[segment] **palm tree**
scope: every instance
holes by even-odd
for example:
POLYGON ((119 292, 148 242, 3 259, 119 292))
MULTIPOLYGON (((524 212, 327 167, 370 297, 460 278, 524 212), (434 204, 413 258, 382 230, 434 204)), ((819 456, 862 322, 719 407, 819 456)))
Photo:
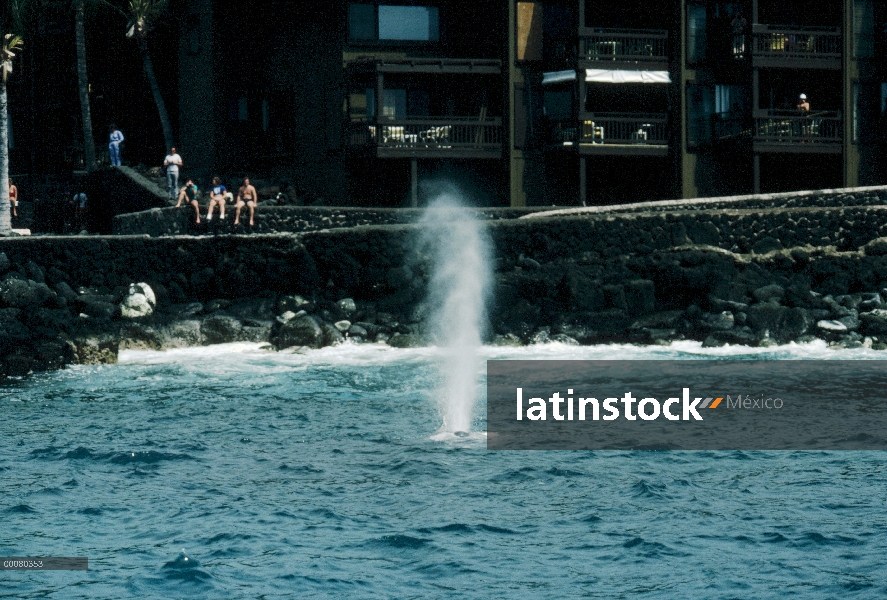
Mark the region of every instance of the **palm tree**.
POLYGON ((144 68, 158 111, 167 149, 176 146, 172 128, 162 95, 154 72, 147 41, 147 35, 156 19, 162 14, 168 4, 168 0, 129 0, 128 11, 127 37, 136 39, 142 59, 144 68))
POLYGON ((7 0, 7 6, 0 18, 0 70, 0 236, 10 235, 11 231, 10 203, 9 194, 8 110, 7 97, 7 77, 12 70, 14 54, 23 47, 23 39, 17 32, 21 30, 21 17, 25 8, 26 0, 7 0))
POLYGON ((75 23, 78 89, 83 129, 85 166, 88 171, 93 171, 96 166, 96 154, 93 133, 89 97, 89 87, 87 73, 85 37, 85 0, 76 0, 74 7, 75 11, 75 23))

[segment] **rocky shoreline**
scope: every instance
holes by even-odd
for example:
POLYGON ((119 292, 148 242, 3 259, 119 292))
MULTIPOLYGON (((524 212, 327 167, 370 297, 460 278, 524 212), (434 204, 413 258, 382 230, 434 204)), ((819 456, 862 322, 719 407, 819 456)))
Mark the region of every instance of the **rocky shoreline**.
MULTIPOLYGON (((588 278, 588 257, 568 258, 545 265, 527 257, 499 260, 494 277, 496 299, 491 311, 491 327, 484 342, 495 345, 519 345, 557 342, 574 345, 621 343, 666 345, 676 340, 698 340, 705 347, 732 345, 763 347, 822 339, 831 347, 887 349, 887 287, 840 294, 820 293, 811 288, 810 266, 830 281, 851 262, 871 270, 871 277, 887 279, 887 238, 878 238, 856 253, 838 253, 831 249, 797 248, 749 257, 710 247, 677 248, 640 258, 612 261, 602 272, 600 263, 591 263, 599 278, 588 278), (617 284, 618 269, 630 269, 617 284)), ((59 269, 47 269, 31 261, 15 266, 0 252, 0 344, 3 376, 19 376, 76 364, 114 364, 121 349, 160 350, 243 341, 263 343, 276 350, 303 350, 345 343, 383 343, 400 348, 433 344, 420 302, 428 278, 419 267, 392 267, 383 275, 395 294, 374 302, 339 296, 334 286, 308 295, 268 293, 249 297, 175 303, 163 284, 135 283, 128 285, 73 288, 59 269)))
MULTIPOLYGON (((518 345, 551 342, 571 344, 663 344, 692 339, 708 347, 735 345, 761 347, 820 339, 836 348, 887 349, 887 209, 887 187, 860 191, 831 191, 775 200, 804 204, 790 208, 725 208, 648 206, 646 211, 522 214, 501 212, 484 216, 493 250, 487 344, 518 345)), ((270 348, 319 348, 347 341, 409 347, 433 344, 425 297, 432 275, 431 259, 416 241, 420 230, 416 224, 348 225, 371 216, 357 211, 336 226, 323 228, 325 212, 315 212, 320 221, 307 231, 239 236, 138 235, 25 237, 0 239, 0 372, 13 377, 79 363, 114 363, 120 349, 164 349, 242 341, 268 344, 270 348)), ((732 207, 773 200, 749 198, 728 202, 732 207)), ((304 219, 308 213, 280 213, 288 219, 304 219)))

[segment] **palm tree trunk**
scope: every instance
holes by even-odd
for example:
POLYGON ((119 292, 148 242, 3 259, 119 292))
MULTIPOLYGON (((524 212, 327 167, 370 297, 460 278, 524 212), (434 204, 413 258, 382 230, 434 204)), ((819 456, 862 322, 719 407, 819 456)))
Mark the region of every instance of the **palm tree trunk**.
POLYGON ((167 111, 165 105, 153 68, 153 64, 151 60, 146 38, 143 34, 138 34, 138 43, 143 62, 144 70, 149 82, 151 89, 158 111, 161 123, 167 151, 176 145, 174 139, 173 132, 167 111))
POLYGON ((91 118, 86 60, 84 17, 85 9, 85 0, 78 0, 75 7, 75 22, 77 65, 79 100, 80 100, 84 142, 84 158, 87 171, 93 171, 96 166, 96 157, 91 118))
POLYGON ((0 79, 0 236, 5 236, 11 234, 11 224, 9 190, 9 164, 8 141, 8 114, 6 82, 0 79))

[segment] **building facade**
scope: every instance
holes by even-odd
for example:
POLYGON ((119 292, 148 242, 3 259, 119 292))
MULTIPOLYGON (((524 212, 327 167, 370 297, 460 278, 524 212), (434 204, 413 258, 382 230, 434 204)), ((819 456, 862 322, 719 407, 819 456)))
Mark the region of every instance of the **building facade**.
POLYGON ((209 0, 191 0, 180 9, 178 88, 180 144, 199 175, 217 172, 289 178, 306 199, 329 204, 417 206, 453 182, 478 205, 587 205, 883 183, 884 119, 887 108, 887 75, 884 58, 887 11, 882 1, 841 0, 816 7, 799 0, 747 0, 736 2, 693 0, 641 1, 549 0, 537 3, 508 0, 367 0, 295 3, 270 0, 232 4, 209 0))

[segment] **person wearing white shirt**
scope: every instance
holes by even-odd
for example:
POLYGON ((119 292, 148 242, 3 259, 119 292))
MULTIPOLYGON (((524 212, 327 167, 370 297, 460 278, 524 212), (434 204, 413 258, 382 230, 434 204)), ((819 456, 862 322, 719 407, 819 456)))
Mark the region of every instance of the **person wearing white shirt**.
POLYGON ((182 165, 182 160, 175 147, 171 147, 169 153, 165 158, 163 164, 166 169, 169 199, 173 201, 177 199, 178 189, 178 182, 179 170, 182 165))

